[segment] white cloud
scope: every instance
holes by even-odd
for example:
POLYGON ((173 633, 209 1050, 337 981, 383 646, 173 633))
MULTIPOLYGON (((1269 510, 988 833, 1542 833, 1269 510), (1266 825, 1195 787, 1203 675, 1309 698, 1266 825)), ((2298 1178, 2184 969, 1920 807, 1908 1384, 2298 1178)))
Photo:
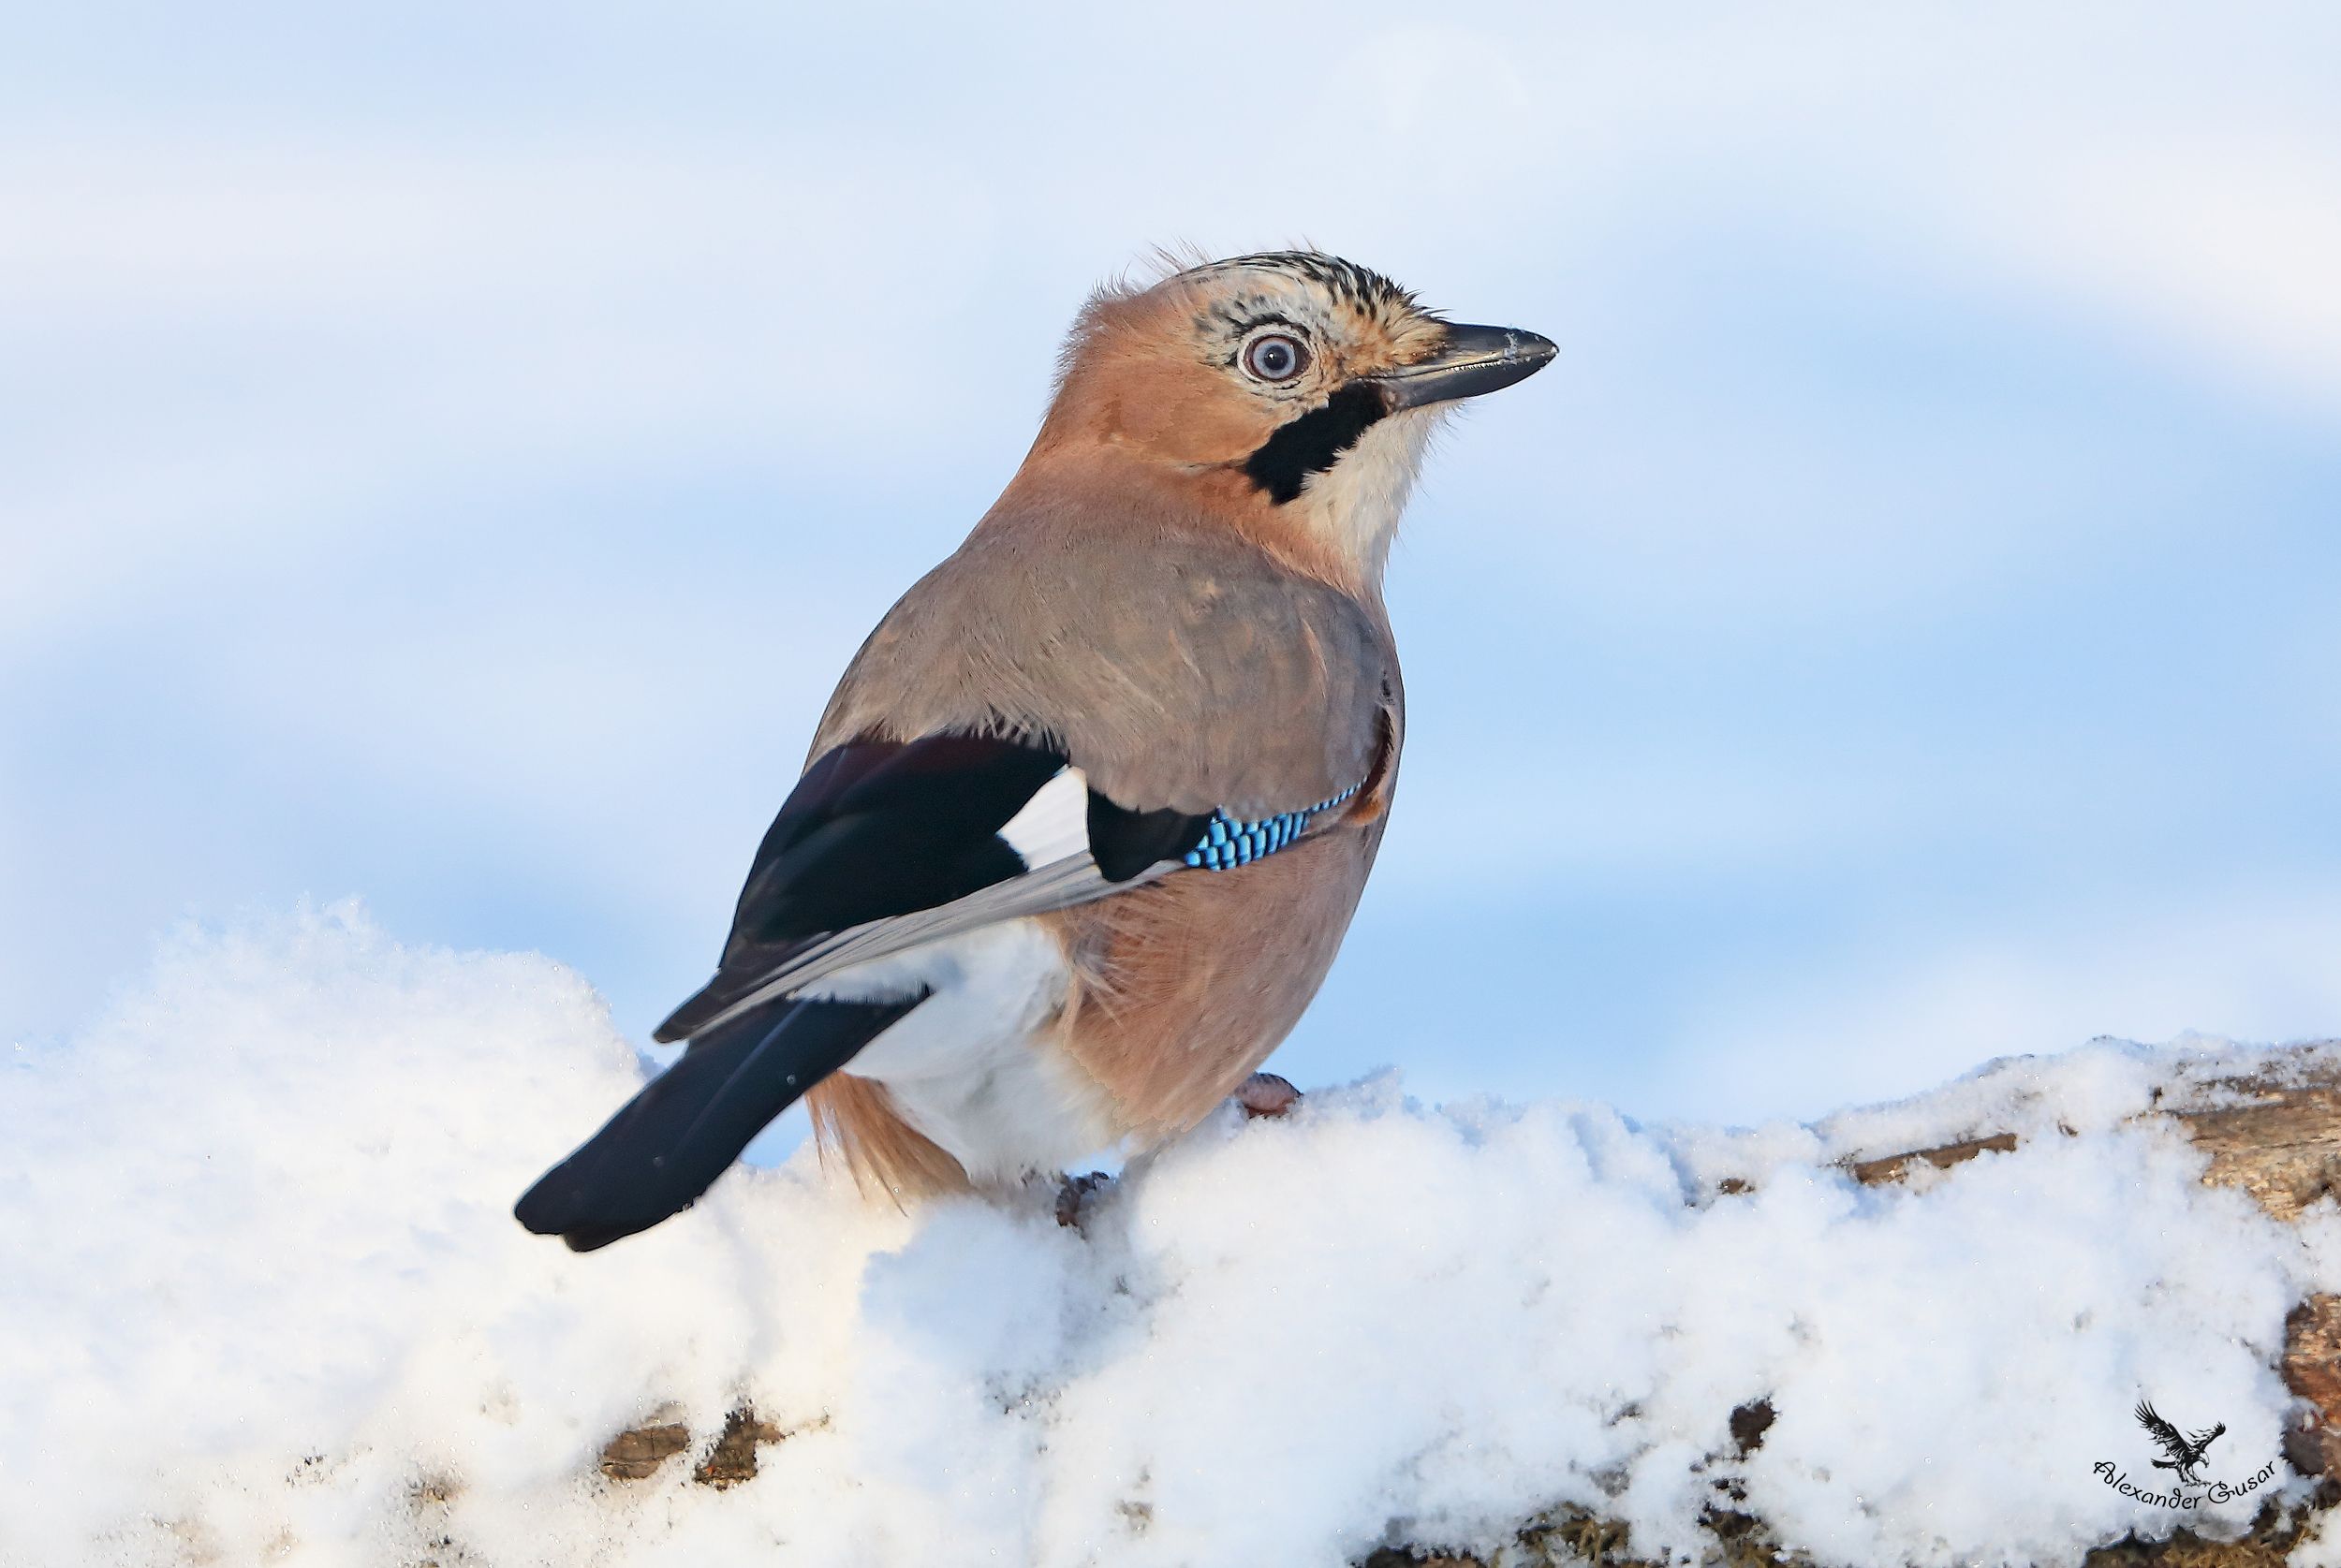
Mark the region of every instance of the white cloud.
POLYGON ((2108 316, 2126 330, 2169 343, 2250 395, 2341 421, 2341 132, 2317 140, 2298 135, 2240 135, 2203 128, 2185 139, 2146 133, 2131 144, 2077 149, 2028 164, 2016 182, 2023 221, 1999 234, 2010 256, 2079 315, 2108 316))
POLYGON ((2330 893, 2259 886, 2207 896, 2195 911, 2139 919, 2113 908, 2067 908, 2048 917, 2004 918, 1987 934, 1879 937, 1840 964, 1771 981, 1748 975, 1727 1006, 1711 1004, 1686 1023, 1665 1100, 1690 1114, 1756 1117, 1788 1109, 1914 1092, 1992 1055, 2056 1052, 2100 1035, 2157 1041, 2197 1034, 2274 1043, 2341 1035, 2341 901, 2330 893))

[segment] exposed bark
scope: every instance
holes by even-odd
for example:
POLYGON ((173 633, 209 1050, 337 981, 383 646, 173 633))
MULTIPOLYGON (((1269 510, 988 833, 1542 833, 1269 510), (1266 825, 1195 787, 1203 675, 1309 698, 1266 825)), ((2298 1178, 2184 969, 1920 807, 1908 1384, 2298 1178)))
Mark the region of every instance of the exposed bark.
POLYGON ((1907 1151, 1867 1160, 1848 1163, 1847 1168, 1857 1181, 1872 1185, 1899 1180, 1906 1177, 1914 1163, 1923 1163, 1936 1168, 1950 1168, 1987 1151, 2012 1151, 2019 1146, 2015 1136, 2002 1133, 1959 1141, 1936 1148, 1907 1151))
MULTIPOLYGON (((781 1442, 788 1435, 773 1424, 758 1419, 751 1408, 744 1404, 729 1412, 714 1443, 691 1473, 694 1483, 721 1489, 753 1478, 758 1472, 758 1448, 781 1442)), ((660 1419, 619 1433, 604 1446, 598 1466, 604 1475, 616 1482, 638 1482, 652 1478, 668 1460, 695 1447, 687 1422, 672 1419, 660 1419)))
POLYGON ((679 1420, 651 1423, 618 1433, 602 1450, 598 1466, 605 1476, 617 1481, 639 1481, 650 1478, 665 1461, 691 1446, 688 1425, 679 1420))

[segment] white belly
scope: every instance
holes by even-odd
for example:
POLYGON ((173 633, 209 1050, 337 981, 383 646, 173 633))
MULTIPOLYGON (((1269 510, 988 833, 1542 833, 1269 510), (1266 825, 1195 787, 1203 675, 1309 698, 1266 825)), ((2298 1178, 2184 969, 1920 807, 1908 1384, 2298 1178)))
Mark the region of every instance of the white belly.
POLYGON ((1095 1082, 1064 1054, 1053 1027, 1068 990, 1069 972, 1059 945, 1036 920, 1022 917, 836 972, 805 989, 806 995, 842 1000, 897 999, 923 986, 932 996, 860 1052, 844 1071, 885 1085, 897 1111, 917 1130, 954 1156, 976 1181, 1008 1180, 1033 1170, 1057 1171, 1115 1141, 1109 1104, 1095 1082))

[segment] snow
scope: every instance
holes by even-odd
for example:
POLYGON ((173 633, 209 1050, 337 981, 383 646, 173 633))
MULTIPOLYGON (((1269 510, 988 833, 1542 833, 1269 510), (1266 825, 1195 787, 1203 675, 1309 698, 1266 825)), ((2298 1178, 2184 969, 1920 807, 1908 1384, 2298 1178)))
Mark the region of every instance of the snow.
POLYGON ((2206 1040, 2157 1049, 2101 1041, 2059 1057, 1998 1062, 1911 1102, 1747 1130, 1640 1125, 1601 1104, 1418 1106, 1392 1075, 1312 1093, 1283 1121, 1225 1114, 1092 1197, 1081 1230, 1054 1224, 1052 1191, 903 1211, 865 1201, 805 1153, 777 1170, 736 1170, 699 1208, 645 1237, 582 1257, 520 1232, 509 1201, 640 1081, 636 1059, 582 978, 544 958, 405 947, 343 905, 176 940, 102 1019, 65 1045, 16 1049, 0 1098, 0 1561, 15 1563, 566 1564, 971 1562, 1343 1564, 1391 1540, 1487 1550, 1540 1510, 1574 1502, 1627 1523, 1640 1554, 1696 1553, 1700 1515, 1732 1483, 1784 1543, 1827 1563, 2065 1561, 2123 1531, 2240 1531, 2259 1498, 2180 1515, 2120 1494, 2092 1473, 2101 1458, 2161 1484, 2130 1409, 2142 1395, 2188 1429, 2226 1423, 2207 1473, 2237 1479, 2277 1455, 2289 1403, 2275 1370, 2287 1310, 2307 1291, 2341 1287, 2341 1228, 2329 1201, 2294 1227, 2198 1180, 2202 1160, 2165 1121, 2133 1121, 2158 1085, 2254 1069, 2263 1054, 2206 1040), (789 1434, 732 1490, 692 1486, 685 1460, 639 1484, 605 1481, 594 1460, 613 1433, 675 1405, 703 1443, 742 1399, 789 1434), (1833 1163, 2002 1130, 2027 1135, 2020 1148, 1889 1187, 1858 1187, 1833 1163), (1765 1398, 1777 1416, 1753 1454, 1736 1455, 1730 1413, 1765 1398))

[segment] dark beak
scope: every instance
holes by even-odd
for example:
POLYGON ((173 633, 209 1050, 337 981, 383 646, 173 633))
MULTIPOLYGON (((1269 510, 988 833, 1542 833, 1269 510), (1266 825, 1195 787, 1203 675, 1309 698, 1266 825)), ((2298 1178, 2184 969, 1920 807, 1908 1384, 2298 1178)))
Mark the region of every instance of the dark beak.
POLYGON ((1445 344, 1425 359, 1365 378, 1381 388, 1390 412, 1485 394, 1507 388, 1534 374, 1556 357, 1556 344, 1537 333, 1514 329, 1449 323, 1445 344))

